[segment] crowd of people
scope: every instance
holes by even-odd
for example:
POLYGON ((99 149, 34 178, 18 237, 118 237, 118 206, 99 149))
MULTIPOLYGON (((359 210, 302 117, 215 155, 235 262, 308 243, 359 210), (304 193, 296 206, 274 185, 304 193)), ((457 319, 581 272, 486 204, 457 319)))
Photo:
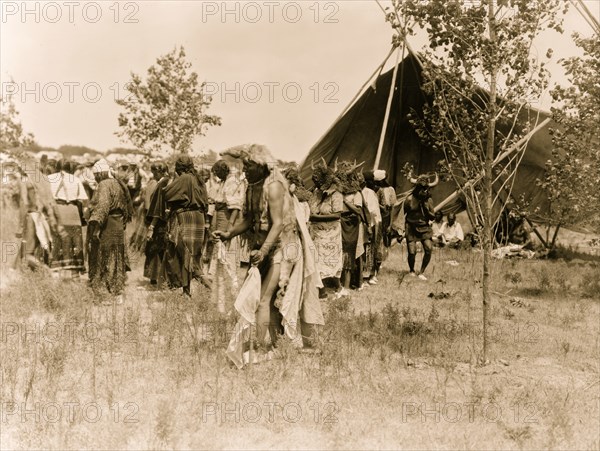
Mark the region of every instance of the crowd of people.
MULTIPOLYGON (((87 271, 90 285, 101 298, 122 300, 126 274, 130 269, 130 252, 145 255, 143 274, 153 290, 181 288, 185 295, 191 295, 191 283, 195 278, 210 287, 212 300, 222 313, 231 307, 240 286, 237 273, 240 265, 259 266, 267 256, 281 260, 276 250, 284 235, 291 244, 301 222, 310 236, 317 273, 323 286, 319 286, 319 297, 348 295, 349 290, 361 290, 378 283, 378 273, 396 239, 406 238, 410 273, 423 279, 434 245, 460 247, 465 236, 453 213, 444 222, 440 212, 433 212, 430 189, 438 183, 425 177, 411 180, 415 188, 404 202, 405 223, 400 231, 392 224, 397 197, 383 170, 361 171, 362 164, 344 161, 330 165, 323 160, 312 165, 312 189, 305 188, 296 165, 274 166, 275 160, 264 146, 252 145, 222 152, 223 158, 210 167, 196 168, 191 157, 184 155, 177 156, 172 172, 166 162, 156 161, 143 168, 122 160, 111 167, 104 158, 84 166, 65 159, 58 161, 42 159, 35 169, 20 170, 22 177, 16 196, 20 209, 21 262, 34 269, 45 263, 61 277, 75 278, 87 271), (280 206, 281 198, 273 198, 278 210, 272 210, 263 181, 280 179, 276 185, 298 203, 300 219, 295 219, 290 199, 280 206), (418 241, 422 246, 424 256, 419 273, 414 268, 418 241), (130 222, 133 232, 127 239, 126 228, 130 222)), ((264 273, 266 296, 274 296, 277 274, 264 273)))
MULTIPOLYGON (((434 245, 461 248, 466 237, 452 212, 444 222, 442 214, 434 211, 430 190, 440 181, 424 175, 411 180, 413 188, 403 202, 403 227, 397 227, 398 203, 395 189, 389 184, 384 170, 367 171, 355 162, 342 161, 329 164, 323 160, 312 164, 312 188, 306 188, 296 165, 277 165, 266 146, 245 144, 222 152, 222 159, 209 167, 197 168, 189 155, 177 155, 172 166, 159 160, 144 168, 122 161, 111 167, 105 159, 79 166, 66 159, 42 161, 36 168, 19 169, 21 177, 16 196, 20 209, 21 262, 34 270, 45 264, 60 278, 76 278, 87 272, 89 285, 103 304, 121 304, 132 254, 144 255, 143 275, 149 290, 181 290, 185 296, 191 296, 193 279, 210 288, 210 299, 220 313, 227 314, 235 308, 241 316, 237 334, 248 334, 249 325, 256 325, 256 342, 273 344, 282 333, 306 346, 310 345, 316 326, 324 324, 319 298, 347 296, 351 290, 361 291, 378 283, 378 275, 391 246, 405 238, 408 255, 409 274, 425 280, 434 245), (415 269, 418 242, 424 252, 419 272, 415 269), (244 279, 238 279, 242 265, 249 268, 244 279)), ((243 364, 241 342, 238 337, 229 353, 236 364, 243 364)))

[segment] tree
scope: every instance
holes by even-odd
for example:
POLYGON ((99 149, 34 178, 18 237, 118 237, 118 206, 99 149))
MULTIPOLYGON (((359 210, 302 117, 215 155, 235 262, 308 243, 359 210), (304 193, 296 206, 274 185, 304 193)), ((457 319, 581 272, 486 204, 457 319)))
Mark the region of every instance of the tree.
POLYGON ((475 0, 468 2, 460 0, 393 0, 393 10, 386 16, 397 34, 394 41, 403 42, 414 26, 420 26, 427 34, 430 48, 423 50, 423 74, 426 81, 424 89, 433 100, 424 109, 422 116, 412 114, 411 121, 422 140, 443 153, 448 176, 455 180, 476 216, 476 223, 483 247, 482 281, 483 303, 483 338, 482 361, 486 363, 489 349, 488 333, 491 273, 492 230, 501 209, 510 198, 512 182, 527 143, 528 133, 536 123, 521 124, 518 116, 547 88, 548 73, 543 62, 532 56, 531 49, 534 38, 544 29, 550 27, 560 31, 559 8, 562 3, 558 0, 475 0))
POLYGON ((148 69, 146 82, 133 72, 127 88, 128 96, 115 102, 126 110, 118 115, 118 124, 120 128, 117 135, 140 149, 161 154, 172 152, 188 152, 195 137, 204 135, 209 126, 220 125, 222 120, 217 116, 207 115, 206 111, 213 100, 205 94, 205 83, 199 83, 197 73, 193 72, 188 73, 192 63, 187 62, 184 47, 157 58, 156 64, 148 69))
POLYGON ((600 129, 600 88, 597 77, 600 72, 600 41, 597 36, 590 38, 584 38, 576 32, 573 36, 575 42, 583 51, 583 56, 566 58, 561 61, 572 86, 567 87, 557 86, 551 91, 555 104, 552 109, 553 117, 559 126, 552 132, 553 146, 553 159, 547 162, 545 176, 537 182, 546 192, 550 201, 551 215, 547 221, 556 226, 555 239, 560 226, 585 225, 598 226, 597 222, 600 209, 600 129))
POLYGON ((34 144, 34 136, 30 133, 25 133, 21 123, 18 119, 19 114, 15 107, 14 103, 10 97, 6 99, 2 99, 0 111, 0 151, 10 150, 18 148, 30 146, 34 144))

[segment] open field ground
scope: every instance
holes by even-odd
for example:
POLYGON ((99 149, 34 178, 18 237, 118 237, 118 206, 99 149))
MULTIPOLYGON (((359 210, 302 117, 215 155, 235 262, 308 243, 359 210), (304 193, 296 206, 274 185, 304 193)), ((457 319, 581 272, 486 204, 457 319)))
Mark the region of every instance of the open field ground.
MULTIPOLYGON (((323 301, 327 323, 320 335, 320 353, 299 353, 284 342, 274 360, 236 370, 223 355, 235 318, 221 319, 208 301, 208 291, 195 284, 191 301, 175 293, 151 293, 142 289, 140 261, 129 275, 125 304, 106 308, 95 305, 85 282, 63 282, 42 273, 18 274, 8 269, 8 259, 3 259, 1 363, 1 448, 89 449, 258 448, 332 449, 336 448, 439 449, 600 449, 600 267, 597 262, 495 261, 491 323, 492 346, 489 365, 480 366, 481 334, 480 253, 436 251, 426 282, 406 276, 404 249, 396 246, 384 266, 378 285, 344 299, 323 301)), ((11 219, 3 215, 2 231, 6 239, 11 219)))

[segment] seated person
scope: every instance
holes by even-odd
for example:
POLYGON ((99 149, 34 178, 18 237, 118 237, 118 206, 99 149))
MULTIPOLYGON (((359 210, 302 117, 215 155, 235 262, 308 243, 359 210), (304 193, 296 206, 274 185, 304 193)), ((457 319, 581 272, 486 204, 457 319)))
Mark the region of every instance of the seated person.
POLYGON ((456 216, 454 213, 450 213, 447 218, 447 222, 444 223, 441 230, 441 237, 443 244, 449 247, 455 248, 459 248, 464 239, 464 234, 461 226, 456 220, 456 216))
POLYGON ((434 215, 434 219, 431 224, 433 233, 432 237, 432 241, 435 245, 440 246, 444 246, 442 231, 444 224, 442 211, 437 211, 434 215))
POLYGON ((509 243, 519 245, 523 248, 521 249, 526 249, 531 250, 533 247, 530 231, 525 222, 524 218, 517 218, 513 229, 509 237, 509 243))

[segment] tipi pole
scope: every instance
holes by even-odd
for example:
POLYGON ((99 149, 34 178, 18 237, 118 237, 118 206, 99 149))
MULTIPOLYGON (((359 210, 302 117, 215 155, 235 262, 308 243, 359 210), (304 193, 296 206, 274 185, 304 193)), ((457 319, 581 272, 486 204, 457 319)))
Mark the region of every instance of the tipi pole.
MULTIPOLYGON (((378 148, 374 165, 372 170, 378 170, 380 161, 382 151, 390 113, 392 103, 395 90, 396 81, 397 75, 400 56, 400 49, 398 48, 392 79, 390 90, 388 97, 387 105, 380 137, 378 148)), ((403 56, 405 49, 405 44, 403 40, 402 51, 403 56)))
MULTIPOLYGON (((493 167, 516 151, 532 137, 536 133, 543 128, 550 122, 551 118, 547 118, 539 124, 516 143, 504 152, 496 157, 492 164, 493 167)), ((451 194, 434 208, 434 211, 438 211, 456 199, 460 195, 461 189, 455 191, 451 194)), ((468 186, 473 185, 480 181, 483 176, 481 173, 479 176, 466 182, 463 189, 468 186)))
MULTIPOLYGON (((322 141, 325 136, 329 133, 343 116, 350 108, 354 104, 357 99, 362 93, 365 88, 370 82, 377 73, 381 71, 394 51, 396 47, 394 45, 388 53, 383 61, 369 77, 361 87, 356 94, 352 99, 347 105, 338 117, 334 120, 330 126, 316 142, 316 143, 310 150, 307 155, 313 150, 316 145, 322 141)), ((302 166, 306 160, 306 156, 300 165, 302 166)))

